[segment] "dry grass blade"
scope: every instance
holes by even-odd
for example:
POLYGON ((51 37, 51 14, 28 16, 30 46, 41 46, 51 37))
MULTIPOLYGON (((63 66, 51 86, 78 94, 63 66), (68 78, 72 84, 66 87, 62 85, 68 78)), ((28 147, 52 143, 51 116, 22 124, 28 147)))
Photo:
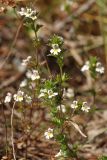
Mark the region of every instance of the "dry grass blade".
POLYGON ((70 122, 74 127, 82 136, 86 138, 87 137, 81 130, 78 125, 78 124, 75 123, 71 121, 70 122))

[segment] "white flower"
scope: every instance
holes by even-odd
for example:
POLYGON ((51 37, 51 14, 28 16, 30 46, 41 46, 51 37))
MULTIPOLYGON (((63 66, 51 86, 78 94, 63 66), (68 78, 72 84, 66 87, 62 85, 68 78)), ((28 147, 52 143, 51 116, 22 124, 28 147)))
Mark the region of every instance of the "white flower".
POLYGON ((40 96, 39 94, 38 98, 44 97, 48 91, 46 90, 48 89, 41 89, 40 92, 40 96))
POLYGON ((90 108, 87 104, 87 102, 83 102, 81 110, 87 112, 89 112, 90 108))
POLYGON ((17 12, 22 16, 26 15, 25 14, 25 9, 23 8, 21 8, 21 11, 17 12))
POLYGON ((37 97, 40 98, 45 96, 45 93, 39 93, 41 94, 37 97))
POLYGON ((23 101, 23 98, 24 92, 19 90, 16 95, 15 93, 14 96, 13 96, 15 101, 19 101, 19 102, 23 101))
POLYGON ((100 73, 101 74, 105 73, 104 72, 104 68, 100 62, 97 62, 96 65, 96 72, 100 73))
POLYGON ((61 157, 63 154, 61 150, 54 156, 57 157, 61 157))
POLYGON ((53 44, 52 46, 52 50, 51 48, 50 53, 53 55, 58 55, 61 51, 61 50, 57 44, 53 44))
POLYGON ((53 129, 49 128, 48 129, 44 134, 44 135, 46 139, 50 139, 53 138, 53 129))
POLYGON ((4 103, 9 103, 10 102, 12 98, 12 94, 8 92, 5 98, 4 103))
POLYGON ((29 103, 27 104, 31 103, 32 99, 31 97, 26 94, 24 98, 25 98, 26 103, 29 103))
MULTIPOLYGON (((95 67, 95 71, 101 74, 105 73, 104 72, 104 68, 100 62, 97 62, 95 67)), ((83 67, 81 69, 82 72, 89 70, 90 65, 89 67, 89 61, 87 61, 83 67)))
POLYGON ((29 70, 26 74, 27 78, 29 78, 33 81, 37 79, 40 79, 40 74, 39 76, 38 70, 29 70))
POLYGON ((54 48, 49 51, 54 55, 59 55, 57 54, 61 52, 61 49, 60 48, 56 49, 54 48))
POLYGON ((56 96, 57 95, 59 94, 57 92, 53 92, 50 88, 50 90, 45 89, 41 89, 40 92, 40 94, 38 98, 45 97, 43 96, 48 96, 49 100, 50 99, 56 96))
POLYGON ((71 108, 73 109, 77 109, 78 107, 78 101, 73 101, 72 105, 71 103, 71 108))
POLYGON ((60 112, 61 109, 64 114, 66 111, 65 105, 59 105, 61 106, 57 106, 57 108, 60 112))
POLYGON ((68 98, 74 97, 74 90, 72 88, 68 88, 66 92, 65 90, 65 96, 68 98))
POLYGON ((81 69, 82 72, 89 70, 89 61, 86 61, 84 65, 81 69))
POLYGON ((36 20, 37 18, 37 12, 36 11, 31 9, 32 8, 21 8, 21 11, 17 12, 22 16, 25 16, 27 18, 31 18, 29 19, 36 20))
POLYGON ((53 90, 48 90, 47 94, 48 92, 48 96, 51 100, 51 98, 56 96, 57 95, 59 94, 56 92, 51 91, 53 90))
POLYGON ((27 66, 27 65, 31 58, 31 56, 28 56, 26 59, 22 60, 22 64, 23 66, 27 66))
POLYGON ((25 87, 27 84, 27 80, 25 79, 20 83, 20 87, 25 87))

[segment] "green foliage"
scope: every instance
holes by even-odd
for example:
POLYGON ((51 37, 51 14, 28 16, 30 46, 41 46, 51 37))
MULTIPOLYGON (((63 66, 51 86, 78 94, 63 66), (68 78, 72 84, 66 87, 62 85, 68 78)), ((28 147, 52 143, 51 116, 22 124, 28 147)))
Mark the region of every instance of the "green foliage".
POLYGON ((60 46, 64 45, 63 44, 63 38, 59 36, 55 35, 54 35, 50 38, 49 42, 49 45, 52 46, 52 44, 56 44, 60 46))
POLYGON ((106 0, 96 0, 97 4, 103 9, 106 8, 107 2, 106 0))
POLYGON ((44 86, 45 89, 53 89, 51 90, 55 89, 55 81, 53 80, 46 80, 44 86))
POLYGON ((103 157, 99 158, 99 160, 107 160, 107 156, 101 156, 103 157))

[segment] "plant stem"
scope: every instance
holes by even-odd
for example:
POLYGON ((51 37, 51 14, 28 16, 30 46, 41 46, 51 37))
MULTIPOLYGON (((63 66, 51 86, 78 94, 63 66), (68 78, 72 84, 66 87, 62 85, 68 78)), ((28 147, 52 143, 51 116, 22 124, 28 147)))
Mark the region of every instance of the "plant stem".
POLYGON ((62 97, 62 75, 63 75, 62 71, 62 67, 60 66, 59 65, 60 71, 60 93, 61 97, 60 104, 61 118, 62 120, 63 114, 61 105, 62 97))
POLYGON ((14 160, 16 160, 15 148, 14 143, 14 133, 13 128, 14 130, 13 126, 13 122, 14 114, 14 110, 16 102, 17 101, 15 101, 12 108, 11 119, 11 138, 12 148, 13 156, 14 160))
POLYGON ((7 122, 4 110, 4 106, 2 104, 3 117, 4 117, 5 125, 4 123, 5 127, 5 139, 6 143, 5 141, 6 145, 5 147, 6 149, 6 157, 8 154, 8 140, 7 127, 7 122))

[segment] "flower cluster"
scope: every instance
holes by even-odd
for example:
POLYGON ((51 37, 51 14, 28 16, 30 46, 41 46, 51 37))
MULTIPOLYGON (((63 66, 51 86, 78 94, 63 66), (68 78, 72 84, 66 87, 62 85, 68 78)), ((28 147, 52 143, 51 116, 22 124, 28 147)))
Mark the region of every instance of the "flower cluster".
POLYGON ((49 89, 41 89, 40 92, 40 94, 38 98, 45 97, 45 96, 49 98, 50 99, 58 95, 58 93, 57 92, 53 92, 53 90, 51 89, 47 90, 49 89))
POLYGON ((59 36, 55 35, 53 35, 50 40, 49 43, 50 46, 52 47, 50 51, 51 54, 50 55, 55 57, 59 59, 60 58, 62 57, 62 54, 59 53, 62 53, 62 50, 63 38, 59 36))
POLYGON ((88 102, 83 102, 82 105, 81 104, 80 106, 78 101, 73 101, 71 105, 72 110, 73 109, 76 109, 80 107, 82 111, 87 112, 89 112, 90 108, 87 103, 88 102))
POLYGON ((104 72, 104 68, 101 63, 102 62, 98 62, 92 63, 90 61, 86 61, 84 65, 81 69, 82 72, 90 70, 94 71, 100 74, 103 74, 104 72))
POLYGON ((53 138, 54 134, 53 136, 53 129, 49 128, 48 129, 44 134, 44 135, 46 139, 50 139, 53 138))
POLYGON ((33 70, 28 70, 26 74, 27 78, 31 79, 32 81, 40 79, 40 76, 38 70, 37 70, 31 69, 33 70))
POLYGON ((20 14, 20 15, 25 17, 26 18, 32 19, 33 21, 37 19, 37 12, 36 11, 31 9, 32 8, 21 8, 21 10, 17 12, 20 14))
POLYGON ((13 97, 16 102, 23 102, 21 101, 25 100, 25 102, 29 104, 30 102, 31 104, 32 99, 29 95, 25 94, 24 93, 23 91, 19 90, 16 95, 15 93, 13 97))
POLYGON ((31 56, 28 56, 27 58, 22 61, 22 65, 25 66, 27 66, 31 58, 31 56))
POLYGON ((12 94, 9 92, 8 92, 5 98, 4 103, 9 103, 10 102, 12 98, 12 94))

